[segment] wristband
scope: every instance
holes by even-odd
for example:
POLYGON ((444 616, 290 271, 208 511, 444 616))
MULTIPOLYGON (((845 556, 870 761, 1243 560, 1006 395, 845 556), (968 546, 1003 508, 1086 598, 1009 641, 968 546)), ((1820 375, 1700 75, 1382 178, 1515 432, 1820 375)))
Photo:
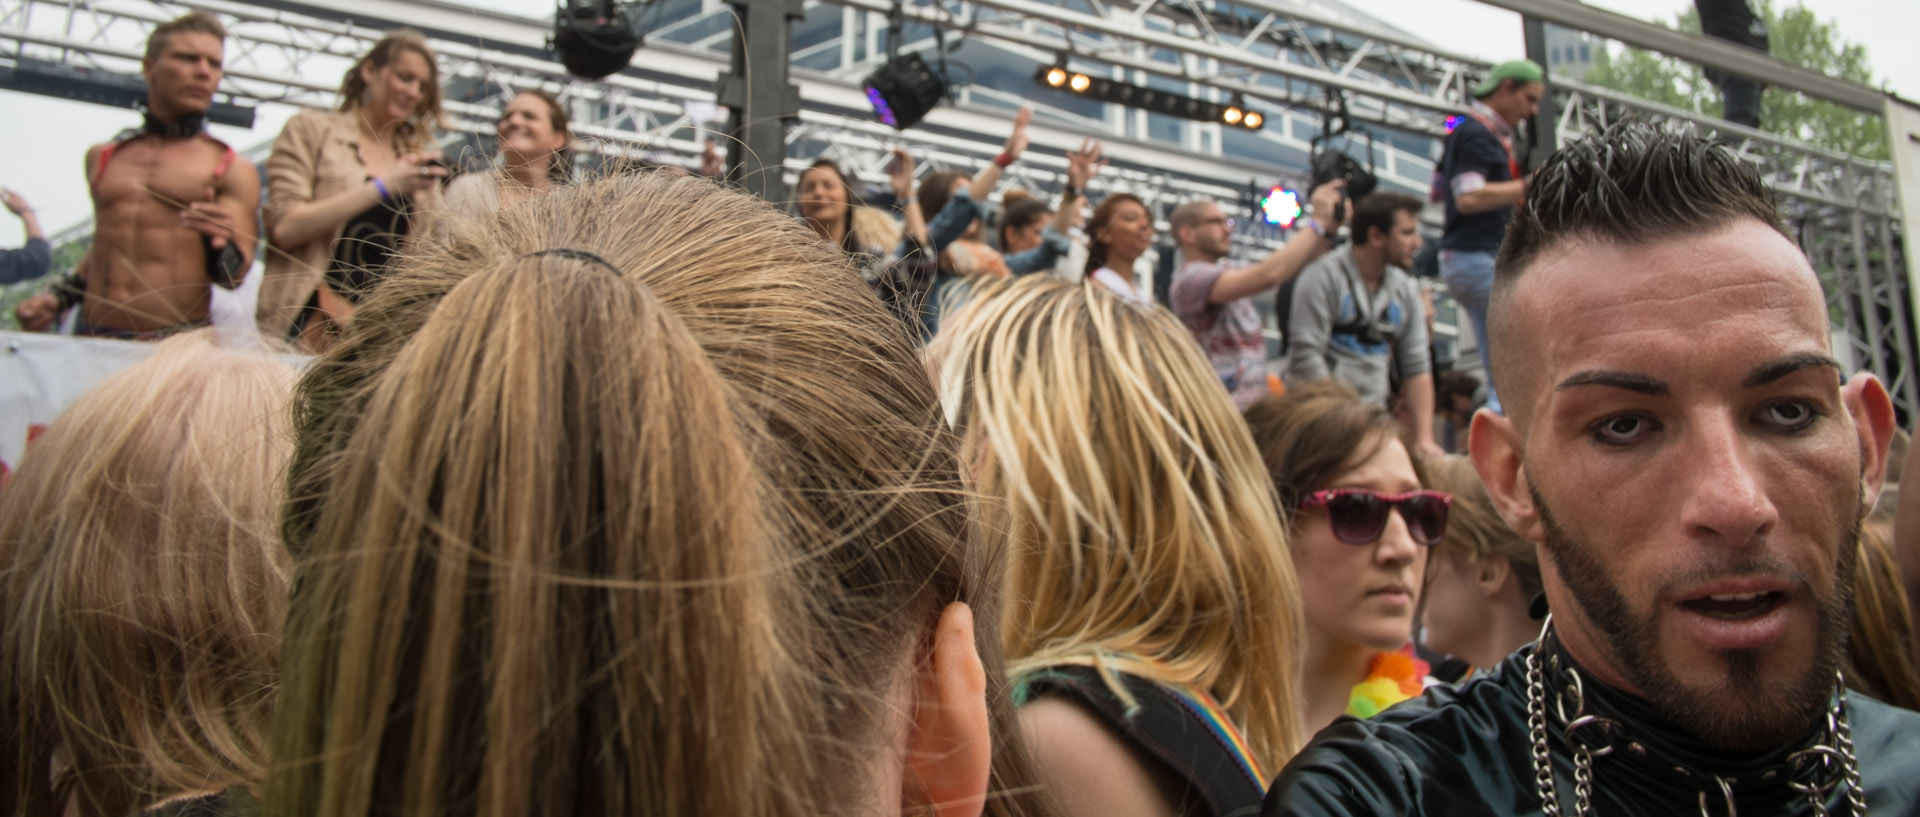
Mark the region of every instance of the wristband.
POLYGON ((1079 196, 1081 191, 1072 184, 1067 184, 1063 186, 1062 193, 1063 199, 1071 199, 1079 196))
POLYGON ((1302 220, 1307 229, 1311 230, 1315 234, 1323 239, 1328 237, 1328 232, 1320 222, 1315 218, 1310 217, 1302 220))
POLYGON ((86 281, 75 272, 70 271, 53 282, 48 291, 55 296, 57 304, 57 310, 63 312, 84 300, 86 281))
POLYGON ((1013 156, 1003 151, 992 160, 995 165, 1003 169, 1013 164, 1015 160, 1013 156))
POLYGON ((382 179, 378 177, 374 177, 372 181, 377 191, 380 200, 384 202, 391 200, 391 195, 389 189, 382 179))

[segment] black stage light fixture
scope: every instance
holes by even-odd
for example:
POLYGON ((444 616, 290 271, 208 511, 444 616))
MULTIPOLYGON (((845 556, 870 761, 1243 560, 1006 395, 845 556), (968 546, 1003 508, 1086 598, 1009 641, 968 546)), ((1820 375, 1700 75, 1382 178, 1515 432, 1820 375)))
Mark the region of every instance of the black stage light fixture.
POLYGON ((892 58, 863 80, 862 86, 877 117, 884 123, 898 130, 905 130, 920 122, 947 94, 947 83, 917 52, 892 58))
POLYGON ((1252 130, 1260 130, 1264 125, 1264 115, 1248 108, 1240 96, 1236 94, 1230 106, 1147 87, 1098 77, 1070 69, 1061 61, 1053 65, 1040 67, 1035 74, 1035 81, 1044 87, 1100 101, 1190 120, 1219 122, 1252 130))
POLYGON ((618 72, 629 64, 642 39, 633 22, 631 9, 616 0, 564 0, 556 8, 552 48, 568 72, 583 79, 597 80, 618 72))

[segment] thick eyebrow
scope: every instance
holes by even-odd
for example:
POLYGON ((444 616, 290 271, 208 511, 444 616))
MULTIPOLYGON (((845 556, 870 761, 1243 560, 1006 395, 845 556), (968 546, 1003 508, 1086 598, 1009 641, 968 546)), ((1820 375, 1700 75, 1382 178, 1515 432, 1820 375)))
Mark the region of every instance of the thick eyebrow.
POLYGON ((1833 369, 1837 380, 1842 370, 1839 363, 1829 355, 1815 352, 1803 352, 1790 355, 1777 360, 1761 364, 1752 369, 1742 382, 1742 388, 1752 388, 1772 383, 1807 368, 1824 367, 1833 369))
POLYGON ((1659 397, 1670 397, 1670 389, 1665 382, 1643 375, 1611 370, 1592 369, 1578 372, 1561 381, 1555 388, 1556 392, 1582 386, 1597 385, 1617 388, 1659 397))

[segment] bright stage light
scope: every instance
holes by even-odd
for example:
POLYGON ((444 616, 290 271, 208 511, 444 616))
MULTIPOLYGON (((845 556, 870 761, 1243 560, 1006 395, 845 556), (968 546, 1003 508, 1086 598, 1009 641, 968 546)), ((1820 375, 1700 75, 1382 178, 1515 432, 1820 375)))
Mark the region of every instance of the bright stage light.
POLYGON ((1268 191, 1260 200, 1261 211, 1267 223, 1286 229, 1291 228, 1303 212, 1300 202, 1300 193, 1277 185, 1268 191))

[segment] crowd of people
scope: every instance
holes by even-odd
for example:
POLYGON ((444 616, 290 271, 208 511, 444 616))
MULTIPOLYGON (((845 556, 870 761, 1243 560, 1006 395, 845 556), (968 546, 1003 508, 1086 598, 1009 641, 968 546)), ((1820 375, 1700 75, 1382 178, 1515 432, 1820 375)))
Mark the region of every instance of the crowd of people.
MULTIPOLYGON (((703 176, 648 168, 576 174, 566 110, 541 90, 507 99, 494 166, 455 175, 434 147, 441 100, 435 54, 417 33, 388 34, 346 73, 339 110, 299 113, 275 141, 265 181, 203 129, 224 52, 218 19, 200 12, 156 27, 143 64, 150 91, 144 128, 86 151, 99 232, 76 272, 18 310, 28 327, 157 342, 149 357, 94 387, 40 434, 0 494, 0 807, 22 817, 161 815, 933 814, 937 815, 1866 814, 1920 809, 1920 690, 1910 592, 1920 501, 1901 504, 1894 410, 1883 384, 1834 360, 1820 284, 1755 173, 1716 143, 1637 122, 1611 127, 1520 173, 1506 132, 1544 92, 1537 65, 1498 65, 1447 150, 1434 191, 1449 217, 1441 269, 1475 288, 1486 377, 1434 369, 1420 289, 1408 277, 1424 201, 1387 191, 1352 200, 1339 180, 1315 188, 1303 227, 1262 260, 1233 263, 1232 220, 1216 202, 1187 202, 1164 215, 1179 263, 1163 306, 1134 271, 1157 242, 1156 214, 1138 197, 1109 191, 1087 213, 1104 146, 1082 143, 1057 194, 996 189, 1027 148, 1029 111, 1017 115, 999 156, 971 172, 921 171, 903 150, 888 169, 894 215, 829 159, 808 165, 789 209, 703 176), (263 252, 257 345, 236 349, 205 327, 211 288, 237 285, 263 252), (1293 282, 1288 353, 1272 362, 1253 297, 1293 282)), ((32 240, 0 275, 48 253, 30 205, 5 192, 32 240)))

